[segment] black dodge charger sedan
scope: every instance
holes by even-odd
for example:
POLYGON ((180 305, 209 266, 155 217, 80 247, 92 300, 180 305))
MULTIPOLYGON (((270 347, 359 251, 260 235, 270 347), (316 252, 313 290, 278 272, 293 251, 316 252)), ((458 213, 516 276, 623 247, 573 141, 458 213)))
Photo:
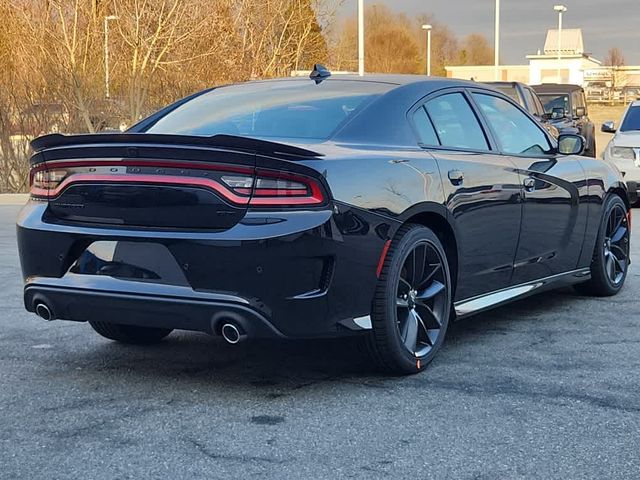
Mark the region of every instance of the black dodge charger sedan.
POLYGON ((32 141, 31 199, 20 214, 17 229, 26 309, 48 320, 88 321, 95 331, 108 339, 135 344, 158 342, 176 328, 222 335, 231 344, 251 337, 309 338, 360 335, 381 367, 396 374, 422 371, 442 344, 450 321, 547 289, 573 284, 583 292, 600 296, 616 294, 623 286, 629 264, 630 213, 627 187, 615 165, 581 156, 585 140, 575 134, 552 139, 538 122, 508 97, 478 83, 413 76, 332 76, 319 66, 310 77, 258 81, 206 90, 169 106, 122 134, 48 135, 32 141))

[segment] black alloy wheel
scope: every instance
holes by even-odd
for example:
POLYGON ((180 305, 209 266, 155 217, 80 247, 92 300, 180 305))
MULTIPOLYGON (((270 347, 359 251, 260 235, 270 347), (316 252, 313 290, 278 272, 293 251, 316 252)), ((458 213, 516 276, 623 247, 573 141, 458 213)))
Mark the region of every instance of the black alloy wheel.
POLYGON ((627 207, 621 198, 616 195, 611 195, 605 200, 600 227, 591 266, 591 279, 584 283, 574 286, 579 292, 597 296, 611 296, 617 294, 623 286, 626 278, 630 261, 630 227, 627 207))
POLYGON ((439 253, 433 244, 427 241, 423 241, 414 246, 405 260, 398 282, 396 292, 396 319, 398 330, 404 345, 410 353, 417 358, 424 357, 438 341, 442 328, 442 320, 445 310, 449 307, 445 303, 448 297, 446 282, 443 266, 444 259, 440 258, 439 253))
POLYGON ((423 370, 433 358, 443 342, 448 325, 452 300, 450 272, 445 251, 438 237, 428 228, 418 225, 408 225, 401 228, 391 244, 383 266, 375 296, 371 318, 373 331, 368 339, 368 346, 373 358, 384 370, 400 374, 410 374, 423 370))
POLYGON ((626 208, 616 203, 610 211, 606 226, 606 230, 604 238, 603 247, 605 263, 605 269, 612 285, 616 286, 622 283, 625 278, 629 261, 629 228, 626 208))

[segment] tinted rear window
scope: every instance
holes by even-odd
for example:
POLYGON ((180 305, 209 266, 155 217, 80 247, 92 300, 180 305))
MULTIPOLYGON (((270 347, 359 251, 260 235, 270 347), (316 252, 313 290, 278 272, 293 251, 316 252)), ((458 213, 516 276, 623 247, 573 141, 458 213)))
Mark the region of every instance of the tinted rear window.
POLYGON ((633 106, 635 107, 630 107, 626 115, 620 128, 621 131, 629 131, 640 130, 640 106, 633 106))
POLYGON ((326 139, 351 116, 375 98, 392 89, 395 85, 371 82, 340 80, 329 80, 316 85, 313 81, 285 80, 274 82, 258 82, 222 87, 196 97, 170 112, 147 129, 147 133, 174 134, 205 136, 222 134, 246 136, 315 139, 326 139))

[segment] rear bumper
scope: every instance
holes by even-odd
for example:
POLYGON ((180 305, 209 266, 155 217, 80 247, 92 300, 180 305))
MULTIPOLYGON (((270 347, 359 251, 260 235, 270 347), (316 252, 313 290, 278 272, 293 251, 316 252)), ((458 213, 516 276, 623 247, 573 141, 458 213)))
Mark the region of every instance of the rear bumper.
POLYGON ((285 336, 248 300, 237 296, 211 293, 203 295, 186 288, 165 285, 142 289, 136 283, 106 277, 102 278, 88 279, 83 276, 69 275, 63 280, 54 280, 43 278, 32 278, 24 290, 25 309, 34 313, 36 304, 45 303, 53 315, 51 320, 60 319, 75 321, 97 321, 149 327, 176 328, 219 334, 222 324, 230 321, 241 327, 248 336, 261 338, 285 336))
POLYGON ((46 302, 56 318, 77 321, 89 320, 200 331, 216 333, 222 319, 234 320, 250 335, 257 337, 313 338, 345 335, 359 329, 352 319, 369 315, 376 282, 376 267, 390 226, 384 218, 342 205, 339 210, 248 213, 243 223, 222 232, 169 231, 88 227, 57 223, 47 218, 47 204, 31 202, 21 211, 17 226, 19 253, 25 281, 24 299, 27 310, 34 312, 37 301, 46 302), (129 251, 120 257, 116 274, 100 272, 95 257, 104 247, 129 251), (135 268, 152 274, 146 278, 126 277, 135 268))

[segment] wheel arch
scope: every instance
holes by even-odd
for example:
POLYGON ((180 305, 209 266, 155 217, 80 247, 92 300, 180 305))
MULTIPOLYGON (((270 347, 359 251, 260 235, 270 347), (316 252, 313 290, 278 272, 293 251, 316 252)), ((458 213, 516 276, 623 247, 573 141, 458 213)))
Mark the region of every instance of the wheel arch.
POLYGON ((631 208, 627 188, 619 183, 617 182, 611 185, 607 191, 607 196, 612 195, 616 195, 620 197, 623 201, 628 209, 631 208))
POLYGON ((459 247, 454 228, 450 221, 450 217, 446 208, 442 205, 431 203, 424 203, 426 204, 417 205, 409 209, 403 213, 401 220, 404 224, 415 224, 422 225, 431 229, 441 241, 446 253, 450 271, 452 278, 453 292, 454 296, 458 280, 459 252, 459 247))

